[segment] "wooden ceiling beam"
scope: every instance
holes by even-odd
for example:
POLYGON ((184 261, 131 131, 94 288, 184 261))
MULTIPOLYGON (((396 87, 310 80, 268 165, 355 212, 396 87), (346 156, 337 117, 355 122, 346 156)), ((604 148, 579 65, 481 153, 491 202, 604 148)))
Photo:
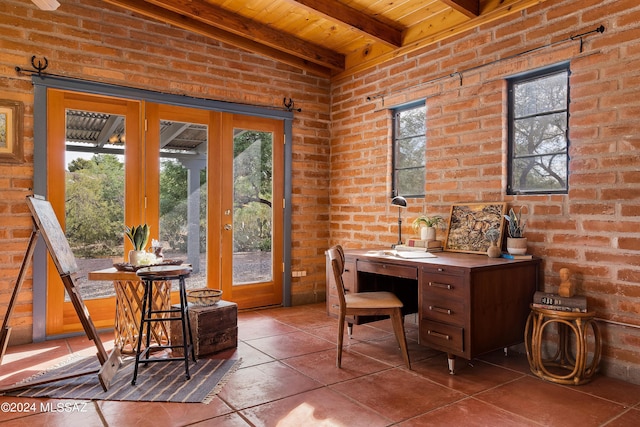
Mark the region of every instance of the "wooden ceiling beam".
POLYGON ((440 0, 444 3, 456 10, 471 18, 479 17, 480 13, 480 0, 440 0))
POLYGON ((382 22, 363 12, 348 6, 335 0, 288 0, 304 6, 314 12, 322 14, 326 18, 339 24, 345 24, 391 47, 400 47, 402 44, 402 29, 393 27, 382 22))
MULTIPOLYGON (((171 11, 178 14, 201 22, 235 35, 266 46, 285 52, 303 59, 337 71, 345 70, 345 57, 341 54, 321 46, 303 40, 291 35, 283 33, 263 24, 243 17, 203 0, 147 0, 146 2, 171 11)), ((126 0, 121 3, 128 3, 126 0)))
POLYGON ((355 53, 356 58, 348 67, 345 71, 336 75, 332 76, 332 78, 342 79, 383 63, 403 56, 432 45, 451 37, 468 31, 481 25, 485 25, 508 15, 516 13, 544 2, 545 0, 491 0, 485 4, 481 15, 474 20, 461 19, 459 23, 439 30, 435 27, 433 32, 424 31, 422 36, 405 42, 404 46, 389 52, 385 52, 374 55, 362 61, 362 54, 355 53))

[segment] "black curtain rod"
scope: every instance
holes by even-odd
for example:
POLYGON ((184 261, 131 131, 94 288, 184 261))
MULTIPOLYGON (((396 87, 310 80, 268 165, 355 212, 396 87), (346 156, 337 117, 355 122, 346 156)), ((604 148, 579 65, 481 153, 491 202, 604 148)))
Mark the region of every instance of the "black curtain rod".
POLYGON ((460 81, 460 85, 462 85, 463 74, 472 71, 491 65, 515 58, 524 55, 559 44, 580 39, 580 53, 583 53, 583 37, 596 33, 602 33, 606 30, 603 24, 598 27, 589 31, 575 35, 570 36, 566 38, 540 46, 489 62, 472 67, 459 71, 455 71, 449 74, 443 75, 427 81, 405 88, 385 94, 379 94, 367 96, 366 100, 371 101, 375 99, 382 98, 384 103, 384 97, 393 94, 416 88, 458 75, 460 81))
MULTIPOLYGON (((29 76, 37 76, 41 78, 48 77, 54 77, 68 79, 74 79, 71 77, 51 73, 43 72, 49 65, 48 59, 44 57, 36 62, 36 57, 34 54, 31 59, 31 63, 33 68, 32 70, 23 68, 18 66, 15 67, 15 71, 19 74, 25 74, 29 76)), ((288 98, 284 97, 282 103, 284 107, 277 107, 270 105, 263 105, 244 103, 233 101, 221 101, 224 102, 229 102, 238 105, 243 105, 280 111, 295 112, 302 112, 302 108, 295 108, 295 104, 292 98, 288 98)), ((160 94, 175 95, 164 92, 155 92, 160 94)), ((89 80, 79 79, 78 80, 87 81, 89 80)))

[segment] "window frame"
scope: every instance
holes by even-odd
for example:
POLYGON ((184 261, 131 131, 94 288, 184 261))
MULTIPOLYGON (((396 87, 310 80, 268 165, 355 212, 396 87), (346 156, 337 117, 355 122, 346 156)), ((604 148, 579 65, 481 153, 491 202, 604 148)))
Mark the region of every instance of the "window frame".
MULTIPOLYGON (((506 195, 541 194, 568 194, 569 188, 569 164, 570 160, 569 151, 570 143, 569 134, 570 112, 570 81, 571 71, 569 61, 551 66, 542 68, 517 75, 507 79, 508 102, 507 105, 507 122, 508 127, 507 142, 507 176, 506 195), (514 190, 512 185, 513 181, 514 166, 515 142, 515 92, 514 87, 519 84, 567 72, 567 78, 566 109, 565 107, 566 117, 565 133, 566 179, 565 188, 561 189, 547 190, 514 190)), ((550 112, 543 113, 524 116, 528 118, 537 117, 550 114, 550 112)), ((554 113, 556 113, 564 110, 554 110, 554 113)), ((549 154, 539 155, 541 157, 549 154)))
MULTIPOLYGON (((426 116, 427 110, 426 99, 417 101, 395 107, 391 110, 392 116, 392 186, 392 193, 391 197, 400 196, 407 198, 417 198, 424 197, 426 194, 425 184, 426 186, 426 134, 427 130, 426 123, 426 116), (411 135, 411 138, 422 135, 424 137, 425 145, 425 149, 422 167, 399 168, 397 164, 397 157, 396 152, 398 137, 398 131, 399 127, 398 122, 400 113, 411 110, 423 107, 425 110, 425 134, 411 135), (425 183, 420 194, 403 194, 399 193, 398 184, 398 170, 418 169, 422 168, 425 183)), ((406 137, 401 139, 406 139, 406 137)))

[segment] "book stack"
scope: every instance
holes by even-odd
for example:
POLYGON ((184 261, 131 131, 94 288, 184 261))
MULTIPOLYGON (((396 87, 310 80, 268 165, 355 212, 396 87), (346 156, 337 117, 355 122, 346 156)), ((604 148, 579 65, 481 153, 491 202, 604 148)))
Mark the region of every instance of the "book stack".
POLYGON ((575 295, 571 297, 562 297, 557 294, 548 293, 540 291, 536 291, 534 295, 532 306, 538 308, 560 311, 571 312, 587 312, 587 300, 585 296, 575 295))
MULTIPOLYGON (((401 249, 406 250, 422 250, 428 252, 439 252, 443 250, 443 244, 441 240, 428 240, 412 239, 408 239, 406 245, 402 245, 401 249)), ((400 249, 397 246, 396 249, 400 249)))

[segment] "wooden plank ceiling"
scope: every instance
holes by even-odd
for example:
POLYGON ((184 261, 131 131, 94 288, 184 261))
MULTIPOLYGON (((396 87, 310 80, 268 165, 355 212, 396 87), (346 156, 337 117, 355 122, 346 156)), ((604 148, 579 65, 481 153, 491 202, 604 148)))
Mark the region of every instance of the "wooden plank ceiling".
POLYGON ((345 76, 402 55, 510 14, 516 14, 526 8, 543 2, 545 0, 102 0, 109 3, 145 16, 282 62, 321 76, 345 76))

